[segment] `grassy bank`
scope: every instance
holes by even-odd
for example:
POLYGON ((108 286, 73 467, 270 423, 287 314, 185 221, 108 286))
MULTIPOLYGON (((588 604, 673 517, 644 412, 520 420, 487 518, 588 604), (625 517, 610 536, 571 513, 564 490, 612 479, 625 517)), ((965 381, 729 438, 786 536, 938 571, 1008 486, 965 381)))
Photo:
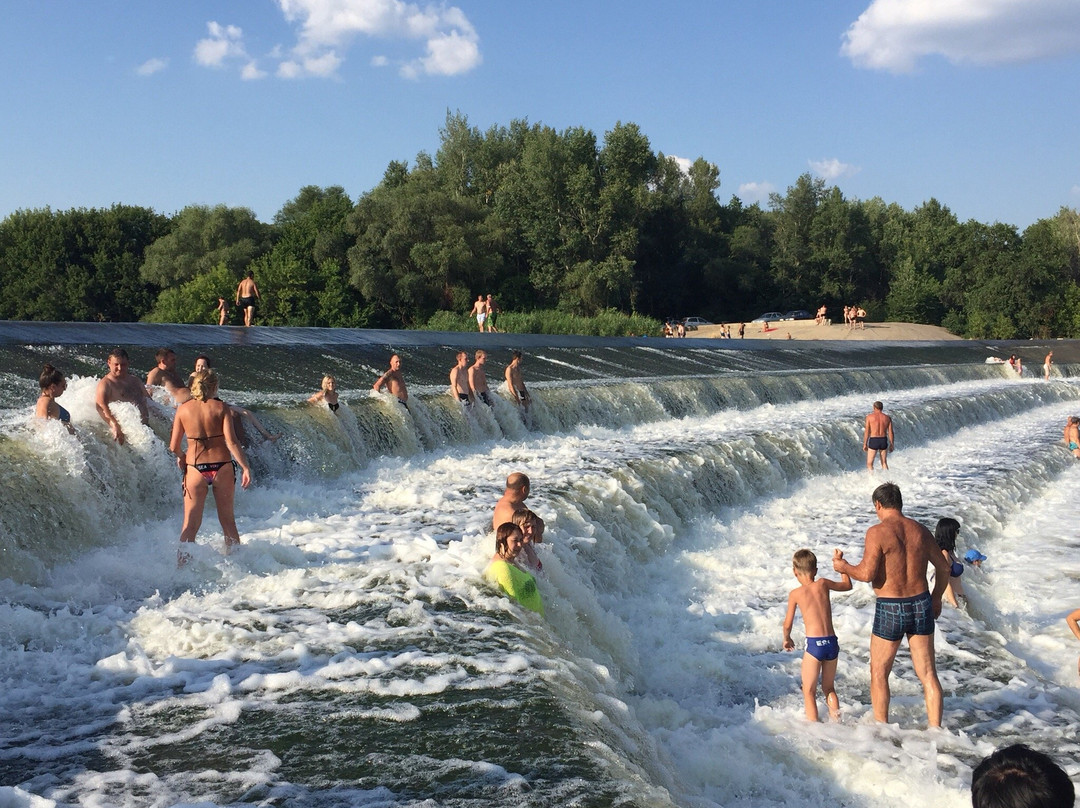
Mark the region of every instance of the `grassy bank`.
MULTIPOLYGON (((521 333, 561 335, 605 336, 609 337, 637 335, 661 336, 662 325, 658 320, 641 315, 629 315, 610 308, 590 317, 583 317, 556 310, 544 310, 524 313, 520 312, 500 312, 495 325, 499 330, 509 333, 521 333)), ((458 332, 476 331, 477 327, 475 317, 451 312, 441 311, 432 316, 423 328, 427 330, 458 332)))

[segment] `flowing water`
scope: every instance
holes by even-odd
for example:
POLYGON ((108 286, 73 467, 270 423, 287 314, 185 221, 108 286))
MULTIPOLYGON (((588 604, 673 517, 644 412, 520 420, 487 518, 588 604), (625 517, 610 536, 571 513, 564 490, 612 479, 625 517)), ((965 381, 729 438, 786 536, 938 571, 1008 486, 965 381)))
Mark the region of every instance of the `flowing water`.
MULTIPOLYGON (((967 806, 971 769, 996 746, 1022 741, 1052 753, 1076 779, 1080 708, 1076 644, 1062 617, 1080 604, 1080 533, 1072 502, 1080 467, 1059 442, 1066 417, 1080 410, 1080 348, 1057 342, 1052 382, 983 363, 987 355, 1018 347, 957 343, 914 345, 631 340, 156 326, 0 326, 0 805, 7 806, 808 806, 967 806), (892 725, 875 725, 869 705, 868 653, 873 594, 865 583, 833 596, 842 722, 811 724, 803 718, 798 654, 781 651, 781 630, 795 549, 814 549, 826 576, 834 546, 857 559, 873 515, 869 493, 886 478, 902 486, 906 513, 931 527, 941 515, 961 519, 960 549, 977 547, 990 558, 964 574, 968 610, 945 607, 936 636, 946 729, 926 731, 921 689, 903 649, 894 672, 892 725), (222 398, 251 408, 280 441, 250 444, 255 483, 236 497, 242 548, 226 558, 211 499, 192 563, 176 569, 181 487, 166 445, 173 407, 159 391, 146 428, 128 404, 115 407, 130 442, 116 447, 94 410, 94 387, 110 345, 127 344, 134 369, 151 368, 156 344, 175 346, 185 370, 204 351, 222 375, 222 398), (531 476, 530 504, 547 522, 539 584, 547 619, 523 610, 484 582, 492 508, 512 470, 531 476), (534 405, 525 419, 505 394, 469 412, 445 393, 456 346, 487 348, 493 390, 514 346, 522 348, 534 405), (75 434, 32 418, 36 374, 45 360, 65 370, 75 434), (895 420, 897 445, 889 473, 868 474, 861 449, 862 419, 877 398, 895 420), (401 354, 410 388, 409 411, 369 388, 393 349, 401 354), (305 402, 326 372, 336 374, 343 404, 337 413, 305 402)), ((1027 344, 1025 362, 1036 366, 1047 346, 1027 344)))

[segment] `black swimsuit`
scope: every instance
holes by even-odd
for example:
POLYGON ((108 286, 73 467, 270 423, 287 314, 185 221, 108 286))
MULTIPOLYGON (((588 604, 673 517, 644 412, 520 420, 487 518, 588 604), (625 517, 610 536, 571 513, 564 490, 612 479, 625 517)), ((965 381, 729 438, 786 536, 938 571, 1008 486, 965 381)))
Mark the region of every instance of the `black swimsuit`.
POLYGON ((327 402, 328 408, 333 412, 337 412, 339 408, 339 403, 331 403, 327 402))

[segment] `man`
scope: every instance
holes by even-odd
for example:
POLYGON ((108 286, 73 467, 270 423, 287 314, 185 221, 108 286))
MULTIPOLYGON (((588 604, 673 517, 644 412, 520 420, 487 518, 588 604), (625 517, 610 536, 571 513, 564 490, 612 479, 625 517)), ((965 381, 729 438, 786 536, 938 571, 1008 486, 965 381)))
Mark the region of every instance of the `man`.
POLYGON ((1075 789, 1066 772, 1048 756, 1021 744, 1016 744, 998 750, 981 762, 973 772, 971 787, 973 808, 997 808, 1001 806, 1038 806, 1042 808, 1072 808, 1075 800, 1075 789))
POLYGON ((488 389, 484 367, 486 360, 486 353, 482 350, 475 351, 475 362, 468 370, 468 379, 469 385, 476 397, 479 397, 484 403, 490 407, 494 407, 494 402, 490 394, 488 389))
POLYGON ((872 412, 866 416, 864 427, 864 441, 863 450, 867 452, 867 467, 869 471, 873 472, 875 456, 880 455, 882 470, 888 470, 887 457, 888 452, 894 451, 894 435, 892 419, 883 413, 883 405, 881 401, 874 401, 872 412))
POLYGON ((487 315, 487 306, 483 295, 478 295, 477 301, 474 303, 470 314, 475 315, 478 326, 479 333, 484 333, 484 325, 487 315))
POLYGON ((147 425, 149 417, 146 401, 147 396, 145 388, 138 378, 128 372, 130 362, 127 352, 121 348, 116 348, 109 354, 107 362, 109 370, 104 378, 99 381, 96 388, 95 401, 97 412, 110 428, 113 438, 118 444, 123 445, 126 439, 121 426, 110 410, 110 404, 119 401, 131 403, 139 410, 142 423, 147 425))
POLYGON ((524 502, 529 495, 530 480, 524 473, 513 472, 506 479, 505 490, 503 495, 496 504, 492 521, 492 527, 496 530, 501 524, 511 521, 515 512, 524 509, 524 502))
POLYGON ((877 597, 870 647, 871 698, 875 720, 887 724, 891 696, 889 678, 902 638, 907 635, 913 668, 923 687, 929 727, 940 727, 942 717, 943 699, 934 658, 934 621, 940 614, 943 594, 949 581, 950 565, 928 529, 902 514, 902 494, 897 484, 887 482, 874 489, 872 499, 879 522, 866 531, 863 559, 856 567, 848 563, 839 549, 834 550, 833 569, 856 580, 871 583, 877 597), (932 593, 928 591, 926 575, 928 563, 935 568, 935 585, 932 593))
POLYGON ((531 398, 524 384, 522 370, 522 353, 515 349, 512 353, 512 360, 505 370, 505 379, 509 390, 514 399, 526 412, 531 404, 531 398))
POLYGON ((407 408, 408 393, 404 378, 401 372, 401 361, 399 355, 395 354, 390 357, 389 368, 373 385, 373 389, 377 392, 382 392, 382 388, 386 387, 388 392, 397 398, 400 403, 407 408))
POLYGON ((465 351, 459 351, 456 356, 457 360, 456 364, 449 373, 451 394, 457 396, 458 400, 467 406, 471 406, 476 401, 469 380, 469 375, 467 367, 467 355, 465 351))
POLYGON ((1051 350, 1046 356, 1044 362, 1044 377, 1046 381, 1050 380, 1051 367, 1052 363, 1053 351, 1051 350))
POLYGON ((487 331, 497 333, 500 331, 496 326, 497 315, 501 310, 498 306, 492 295, 488 294, 486 298, 486 315, 487 331))
POLYGON ((250 327, 252 323, 256 299, 261 299, 257 286, 254 280, 254 275, 253 271, 248 271, 247 275, 240 283, 237 288, 236 295, 236 305, 244 309, 244 323, 246 327, 250 327))
POLYGON ((179 405, 190 399, 190 393, 176 370, 177 357, 174 351, 168 348, 159 348, 155 355, 158 364, 149 371, 146 380, 146 387, 163 386, 179 405))

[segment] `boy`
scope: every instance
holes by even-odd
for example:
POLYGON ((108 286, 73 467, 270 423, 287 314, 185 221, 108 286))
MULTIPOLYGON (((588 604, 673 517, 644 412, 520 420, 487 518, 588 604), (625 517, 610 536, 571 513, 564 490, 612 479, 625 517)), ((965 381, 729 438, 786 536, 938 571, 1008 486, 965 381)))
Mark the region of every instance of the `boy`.
POLYGON ((835 721, 839 720, 839 704, 834 685, 839 648, 833 627, 829 591, 850 591, 852 587, 851 578, 843 573, 839 582, 826 579, 816 580, 817 560, 814 553, 806 549, 800 549, 793 556, 793 573, 801 585, 789 593, 788 606, 783 628, 783 650, 793 650, 795 646, 790 636, 797 607, 802 613, 806 634, 806 651, 803 657, 801 674, 806 716, 811 721, 818 721, 818 709, 816 696, 819 673, 831 719, 835 721))

